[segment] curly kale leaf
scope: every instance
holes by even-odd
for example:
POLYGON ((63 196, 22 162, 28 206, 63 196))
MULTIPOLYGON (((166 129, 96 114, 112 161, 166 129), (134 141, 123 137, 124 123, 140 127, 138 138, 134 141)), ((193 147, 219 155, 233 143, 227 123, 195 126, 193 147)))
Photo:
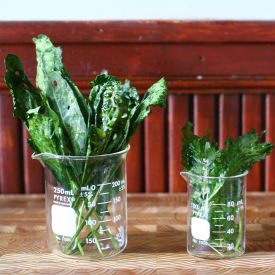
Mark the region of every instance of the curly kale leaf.
POLYGON ((229 138, 226 140, 226 149, 219 149, 218 144, 215 142, 210 141, 210 136, 207 134, 201 137, 193 134, 193 124, 189 122, 185 124, 182 130, 183 135, 182 142, 182 163, 184 166, 185 171, 191 172, 198 175, 220 177, 237 175, 251 169, 253 164, 266 158, 272 151, 273 145, 269 143, 260 141, 262 136, 257 135, 254 130, 240 137, 236 140, 229 138))
POLYGON ((182 145, 182 163, 184 166, 185 171, 191 172, 195 174, 207 176, 214 176, 218 174, 222 175, 222 154, 218 147, 218 144, 215 142, 211 142, 209 132, 204 136, 200 137, 193 134, 193 127, 192 123, 188 122, 182 129, 183 134, 182 145))
MULTIPOLYGON (((105 132, 104 143, 100 142, 99 147, 95 144, 92 146, 97 149, 96 153, 109 153, 121 150, 127 145, 141 123, 149 114, 151 110, 150 106, 156 106, 165 107, 167 91, 166 83, 164 79, 160 80, 148 89, 141 102, 139 101, 139 97, 136 88, 130 86, 130 82, 127 81, 123 84, 115 77, 107 75, 100 75, 92 82, 93 86, 89 98, 89 103, 91 110, 91 124, 105 132)), ((93 134, 100 133, 100 130, 95 130, 93 127, 93 134)), ((91 152, 95 152, 94 148, 91 152)), ((100 140, 98 137, 96 140, 100 140)))
POLYGON ((226 140, 226 147, 224 151, 224 161, 227 167, 226 170, 226 175, 228 176, 240 174, 247 170, 251 170, 253 164, 265 159, 269 155, 271 154, 274 147, 275 146, 271 144, 266 142, 260 142, 264 132, 260 135, 256 134, 255 130, 253 130, 240 137, 235 141, 230 138, 226 140))
POLYGON ((128 80, 123 86, 117 78, 107 75, 99 75, 92 83, 93 87, 91 90, 89 98, 89 103, 91 110, 91 125, 93 125, 90 136, 93 135, 94 139, 100 142, 97 144, 91 141, 90 137, 90 143, 92 142, 92 150, 95 154, 104 153, 109 153, 121 150, 127 143, 126 139, 129 131, 130 117, 131 109, 138 105, 139 98, 136 89, 130 86, 128 80), (97 134, 99 138, 94 137, 97 134))
POLYGON ((165 108, 166 104, 167 90, 166 82, 164 78, 161 78, 158 82, 154 83, 147 91, 144 96, 141 102, 137 106, 132 109, 131 114, 130 123, 130 127, 129 132, 127 138, 127 142, 129 142, 132 137, 137 130, 139 126, 148 115, 150 114, 152 105, 153 106, 158 106, 164 108, 165 108))

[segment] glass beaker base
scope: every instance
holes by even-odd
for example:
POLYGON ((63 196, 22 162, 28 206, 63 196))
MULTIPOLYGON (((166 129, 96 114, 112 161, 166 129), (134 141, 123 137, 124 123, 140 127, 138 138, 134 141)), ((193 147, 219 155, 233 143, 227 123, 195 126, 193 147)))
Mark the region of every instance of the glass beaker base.
POLYGON ((80 259, 87 260, 107 260, 113 258, 113 257, 118 255, 123 252, 126 249, 127 245, 127 241, 124 246, 119 249, 121 250, 112 251, 105 255, 101 255, 98 251, 87 251, 83 252, 86 254, 82 255, 79 253, 71 254, 67 254, 63 252, 59 249, 55 247, 56 248, 49 248, 50 251, 55 254, 64 258, 73 259, 82 258, 80 259))
POLYGON ((52 246, 48 244, 48 249, 53 253, 64 258, 73 259, 80 258, 84 260, 98 260, 102 259, 106 260, 112 258, 116 256, 125 250, 127 246, 127 237, 124 244, 118 249, 112 249, 108 251, 105 250, 100 253, 96 248, 88 250, 83 251, 84 255, 79 252, 77 252, 73 254, 68 253, 64 253, 61 249, 55 246, 52 247, 52 246), (105 254, 100 254, 103 253, 105 254))
POLYGON ((192 256, 207 259, 211 259, 215 260, 220 259, 226 259, 235 258, 241 256, 246 252, 244 251, 239 251, 230 253, 226 252, 228 253, 214 252, 216 251, 210 252, 209 250, 205 251, 199 250, 201 251, 194 251, 187 249, 188 254, 192 256))

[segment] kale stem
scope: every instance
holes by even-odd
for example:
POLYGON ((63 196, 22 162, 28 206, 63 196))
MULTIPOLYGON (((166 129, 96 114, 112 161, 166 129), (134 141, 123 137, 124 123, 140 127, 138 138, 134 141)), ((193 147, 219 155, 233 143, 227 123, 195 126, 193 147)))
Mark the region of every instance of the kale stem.
POLYGON ((234 246, 235 251, 239 251, 239 247, 242 239, 242 214, 241 208, 239 208, 239 230, 236 242, 235 247, 234 246))
MULTIPOLYGON (((113 246, 116 250, 119 250, 120 248, 116 239, 110 234, 109 230, 107 230, 106 233, 107 237, 110 238, 112 239, 110 239, 113 246)), ((99 225, 105 229, 107 229, 104 223, 101 225, 99 225)), ((98 220, 98 216, 95 212, 95 216, 97 217, 98 220)))
MULTIPOLYGON (((72 247, 73 243, 77 240, 79 235, 81 231, 84 227, 86 223, 86 222, 92 214, 96 215, 96 206, 89 208, 84 218, 81 223, 77 226, 77 228, 76 232, 69 243, 67 244, 63 250, 64 254, 65 253, 72 247)), ((104 255, 101 249, 100 244, 97 239, 96 230, 94 229, 90 226, 92 230, 94 238, 95 238, 96 244, 101 255, 105 256, 104 255)), ((120 160, 118 163, 105 179, 107 180, 111 178, 119 168, 121 164, 120 160)), ((100 185, 100 187, 96 192, 95 196, 94 197, 94 201, 97 201, 100 194, 104 187, 104 185, 100 185)), ((77 214, 78 212, 76 209, 80 202, 81 198, 78 196, 72 205, 72 207, 76 210, 77 214)), ((91 199, 90 197, 84 199, 87 203, 91 199)), ((113 242, 111 243, 115 246, 113 242)), ((98 216, 96 216, 97 218, 98 220, 98 216)))
POLYGON ((208 243, 208 246, 212 249, 222 257, 224 257, 224 254, 222 253, 214 247, 208 243))
MULTIPOLYGON (((85 225, 86 222, 92 214, 95 209, 95 207, 91 207, 86 214, 80 225, 78 227, 76 232, 71 240, 65 247, 63 251, 66 252, 69 250, 75 240, 78 236, 85 225)), ((103 187, 103 185, 101 185, 97 192, 95 197, 94 200, 97 200, 97 198, 99 195, 103 187)))
POLYGON ((70 248, 74 242, 75 240, 78 236, 85 225, 86 221, 87 220, 88 220, 94 210, 94 209, 92 206, 86 214, 83 220, 79 226, 78 227, 76 232, 70 242, 65 246, 64 251, 65 252, 67 252, 70 248))
POLYGON ((99 252, 103 257, 104 255, 104 254, 102 250, 101 246, 98 239, 97 230, 99 229, 95 229, 91 224, 90 227, 92 231, 88 234, 88 237, 91 232, 91 234, 95 240, 96 245, 99 252))
MULTIPOLYGON (((82 202, 82 206, 80 208, 78 212, 78 218, 77 227, 78 227, 81 221, 83 208, 84 206, 84 202, 82 202)), ((84 252, 81 245, 79 241, 79 237, 77 237, 75 241, 76 245, 78 248, 82 256, 83 254, 84 256, 84 252)))
MULTIPOLYGON (((80 242, 78 241, 77 242, 77 246, 82 256, 85 254, 82 247, 80 242)), ((78 240, 78 238, 76 239, 78 240)))

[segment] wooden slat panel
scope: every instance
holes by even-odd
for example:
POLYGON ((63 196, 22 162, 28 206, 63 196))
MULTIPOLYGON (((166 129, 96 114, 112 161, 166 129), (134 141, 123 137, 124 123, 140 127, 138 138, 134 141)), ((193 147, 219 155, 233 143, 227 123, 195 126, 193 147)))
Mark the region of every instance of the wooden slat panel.
POLYGON ((12 116, 13 110, 12 98, 8 96, 1 96, 0 99, 0 187, 1 193, 19 193, 22 191, 21 168, 21 160, 20 135, 21 130, 19 121, 12 116))
POLYGON ((221 147, 224 147, 224 144, 227 138, 229 137, 233 138, 237 138, 240 134, 240 125, 241 121, 240 114, 241 109, 240 106, 240 96, 236 94, 237 95, 227 95, 221 94, 219 100, 219 143, 221 147))
MULTIPOLYGON (((252 77, 246 80, 241 79, 243 78, 235 79, 234 81, 228 80, 227 76, 222 76, 218 78, 208 78, 207 80, 198 82, 197 80, 188 78, 187 77, 185 81, 183 77, 170 78, 166 78, 168 86, 169 94, 186 95, 192 94, 213 95, 219 95, 223 94, 226 95, 243 93, 248 94, 266 94, 275 95, 275 78, 258 80, 252 77)), ((131 85, 137 88, 142 96, 145 92, 140 89, 146 89, 152 85, 155 82, 159 80, 159 77, 139 77, 131 76, 131 85)), ((86 78, 88 77, 83 78, 79 76, 80 77, 74 77, 74 82, 79 88, 87 99, 90 92, 91 85, 89 83, 92 77, 86 78)), ((10 92, 6 90, 6 84, 0 78, 0 91, 1 95, 10 95, 10 92)), ((118 77, 123 83, 126 77, 120 76, 122 77, 118 77)), ((35 79, 31 82, 35 83, 35 79)))
POLYGON ((138 131, 135 134, 131 143, 130 142, 131 148, 127 157, 127 178, 128 192, 143 192, 144 190, 144 179, 143 158, 143 130, 141 126, 138 131))
POLYGON ((28 193, 44 193, 44 172, 42 166, 39 162, 39 161, 31 159, 31 155, 33 152, 27 143, 28 133, 25 127, 24 126, 23 133, 23 149, 24 171, 24 178, 25 192, 28 193))
MULTIPOLYGON (((275 144, 275 95, 267 95, 266 98, 266 131, 267 129, 266 140, 271 143, 275 144)), ((265 187, 266 191, 275 191, 275 151, 273 151, 272 155, 268 157, 267 157, 266 161, 265 174, 265 187)))
MULTIPOLYGON (((263 118, 264 112, 262 97, 262 95, 243 95, 242 104, 243 111, 242 118, 242 130, 243 134, 253 129, 254 129, 258 132, 262 131, 265 127, 263 118)), ((264 188, 264 169, 263 162, 254 165, 247 177, 247 191, 262 191, 264 188)))
POLYGON ((189 119, 189 96, 185 95, 169 95, 168 100, 168 126, 169 158, 169 172, 168 170, 169 178, 169 192, 186 192, 187 188, 186 184, 183 180, 180 175, 180 171, 182 171, 183 167, 181 164, 181 154, 182 146, 181 142, 182 136, 181 130, 183 126, 189 119))
POLYGON ((166 170, 167 168, 165 159, 167 159, 165 155, 166 153, 165 130, 165 111, 159 107, 155 107, 152 112, 150 116, 145 120, 145 160, 145 188, 146 192, 162 192, 167 191, 166 182, 166 170))
POLYGON ((217 130, 215 126, 216 124, 216 120, 218 117, 216 111, 215 96, 211 95, 195 95, 194 98, 194 130, 195 134, 202 135, 203 135, 208 131, 210 131, 211 135, 211 137, 215 139, 217 138, 216 133, 217 130))

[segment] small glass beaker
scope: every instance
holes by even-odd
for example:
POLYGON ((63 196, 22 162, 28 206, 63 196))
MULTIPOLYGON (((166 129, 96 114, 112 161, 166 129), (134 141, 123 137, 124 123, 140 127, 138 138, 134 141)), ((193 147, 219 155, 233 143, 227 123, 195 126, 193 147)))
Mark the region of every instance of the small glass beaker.
POLYGON ((182 177, 188 182, 188 207, 187 230, 187 249, 188 253, 194 256, 205 258, 213 258, 215 259, 236 257, 242 255, 245 251, 245 238, 246 216, 245 212, 246 206, 246 189, 245 178, 247 171, 242 174, 229 177, 212 177, 202 176, 186 172, 181 172, 182 177))
POLYGON ((46 212, 48 235, 48 246, 51 251, 60 252, 69 255, 77 255, 88 256, 91 258, 110 257, 119 253, 124 250, 127 244, 127 199, 126 156, 130 146, 124 150, 116 153, 110 154, 86 157, 78 156, 63 156, 46 153, 34 154, 32 158, 40 160, 45 169, 46 197, 46 212))

